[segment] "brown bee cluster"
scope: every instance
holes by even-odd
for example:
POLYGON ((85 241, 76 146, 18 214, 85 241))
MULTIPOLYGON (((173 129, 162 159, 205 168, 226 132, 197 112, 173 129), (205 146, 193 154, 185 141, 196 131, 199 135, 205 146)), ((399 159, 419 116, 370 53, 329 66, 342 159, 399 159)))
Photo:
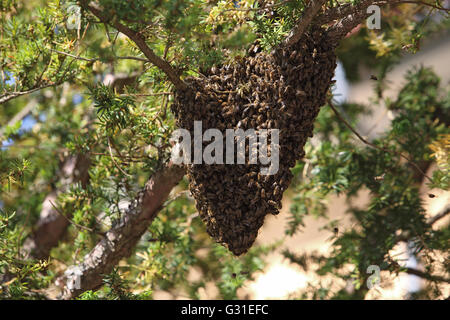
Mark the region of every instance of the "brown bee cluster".
POLYGON ((190 164, 186 165, 191 192, 196 201, 196 206, 209 234, 218 242, 223 244, 237 256, 247 252, 254 242, 267 214, 278 214, 281 207, 282 194, 288 187, 292 178, 290 170, 304 155, 303 148, 308 138, 313 136, 313 123, 321 107, 325 102, 327 92, 330 86, 336 65, 336 59, 333 46, 328 40, 325 32, 318 27, 305 34, 297 44, 289 48, 281 48, 271 53, 257 52, 256 45, 251 48, 247 57, 237 60, 232 64, 213 68, 206 78, 190 78, 185 80, 188 84, 188 90, 177 92, 172 107, 179 127, 189 130, 193 135, 194 121, 202 121, 202 129, 217 128, 225 134, 225 129, 279 129, 279 171, 273 175, 260 175, 261 164, 190 164))

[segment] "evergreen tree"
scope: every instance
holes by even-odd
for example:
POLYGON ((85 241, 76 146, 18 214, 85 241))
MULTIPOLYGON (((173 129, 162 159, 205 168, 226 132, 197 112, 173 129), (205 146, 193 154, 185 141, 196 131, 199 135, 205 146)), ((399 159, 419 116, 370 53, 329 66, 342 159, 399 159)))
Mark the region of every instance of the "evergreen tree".
MULTIPOLYGON (((313 299, 362 299, 370 292, 371 266, 395 277, 404 272, 424 278, 428 285, 412 298, 447 298, 450 279, 449 250, 450 226, 435 228, 436 223, 449 216, 450 207, 430 218, 424 207, 424 195, 418 192, 421 184, 448 191, 450 187, 450 94, 433 71, 423 67, 411 68, 395 100, 384 97, 389 69, 407 52, 418 52, 422 39, 448 30, 448 12, 443 1, 363 0, 328 1, 320 0, 232 1, 166 0, 0 1, 0 124, 0 256, 0 298, 5 299, 151 299, 154 289, 182 292, 191 298, 199 298, 199 289, 214 281, 222 299, 237 299, 237 290, 264 268, 267 254, 281 246, 281 242, 268 246, 255 245, 238 257, 209 236, 190 192, 184 167, 170 163, 172 132, 176 129, 180 114, 190 114, 182 102, 191 94, 217 91, 218 95, 250 96, 256 88, 244 83, 230 85, 231 89, 214 89, 215 76, 225 85, 239 82, 240 74, 220 74, 240 63, 244 71, 252 57, 281 57, 279 68, 300 75, 311 73, 318 78, 334 70, 288 63, 309 40, 312 59, 336 54, 351 81, 359 80, 358 69, 365 64, 374 67, 375 100, 366 103, 387 108, 394 116, 391 127, 380 137, 369 141, 354 129, 359 116, 367 112, 369 106, 336 102, 326 84, 309 83, 310 91, 324 89, 321 98, 313 101, 320 112, 314 122, 314 135, 321 143, 304 145, 305 156, 294 163, 290 188, 294 196, 285 237, 301 232, 306 215, 327 217, 327 196, 341 193, 350 200, 362 190, 369 190, 371 197, 367 208, 353 208, 348 212, 355 226, 350 230, 339 230, 338 222, 328 218, 325 228, 334 233, 331 254, 284 252, 286 258, 303 268, 313 269, 320 278, 345 280, 334 286, 312 284, 295 297, 313 299), (403 267, 391 251, 402 241, 424 268, 403 267), (188 281, 187 273, 195 267, 204 275, 199 281, 188 281), (380 29, 367 28, 378 16, 371 8, 381 8, 380 29), (332 48, 322 53, 315 48, 332 48)), ((301 96, 303 88, 279 88, 301 96)), ((278 110, 279 115, 289 117, 288 111, 278 110)))

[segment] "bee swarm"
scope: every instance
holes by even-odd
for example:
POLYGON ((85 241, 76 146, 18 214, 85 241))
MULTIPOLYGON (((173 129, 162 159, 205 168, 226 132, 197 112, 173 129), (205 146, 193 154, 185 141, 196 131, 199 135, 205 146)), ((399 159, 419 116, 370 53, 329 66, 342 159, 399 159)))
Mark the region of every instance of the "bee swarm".
POLYGON ((256 52, 255 46, 251 48, 247 57, 237 60, 231 65, 225 65, 218 68, 213 68, 206 78, 192 78, 185 79, 189 89, 177 92, 172 107, 179 127, 186 129, 193 133, 194 121, 202 121, 203 131, 214 127, 225 133, 225 129, 279 129, 279 171, 273 175, 260 175, 260 165, 250 164, 190 164, 186 165, 190 190, 196 201, 196 206, 209 234, 218 242, 223 244, 237 256, 247 252, 254 242, 267 214, 278 214, 281 207, 282 194, 288 187, 292 178, 290 170, 304 155, 303 148, 308 138, 313 136, 313 123, 321 107, 325 102, 327 92, 330 86, 336 65, 336 59, 333 44, 328 41, 326 33, 321 28, 315 28, 303 35, 299 42, 290 48, 279 48, 272 53, 256 52))

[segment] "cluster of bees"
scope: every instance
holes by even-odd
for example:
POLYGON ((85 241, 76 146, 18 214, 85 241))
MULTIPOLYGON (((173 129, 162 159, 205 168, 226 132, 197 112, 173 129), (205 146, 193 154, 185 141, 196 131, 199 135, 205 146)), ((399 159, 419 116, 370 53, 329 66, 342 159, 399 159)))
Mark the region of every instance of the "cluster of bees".
POLYGON ((271 53, 261 52, 256 45, 251 47, 246 57, 237 59, 232 64, 213 67, 205 77, 184 79, 188 84, 188 89, 176 92, 172 109, 179 127, 193 132, 194 121, 202 121, 202 129, 217 128, 225 134, 225 129, 279 129, 279 171, 273 175, 260 175, 260 164, 188 164, 186 167, 190 190, 196 201, 196 206, 210 236, 237 255, 247 252, 254 242, 267 214, 278 214, 281 207, 282 194, 288 187, 292 178, 291 168, 304 156, 303 148, 308 138, 313 136, 313 123, 321 106, 326 102, 326 95, 332 81, 336 64, 333 44, 328 41, 326 33, 318 26, 309 31, 292 47, 280 47, 271 53))

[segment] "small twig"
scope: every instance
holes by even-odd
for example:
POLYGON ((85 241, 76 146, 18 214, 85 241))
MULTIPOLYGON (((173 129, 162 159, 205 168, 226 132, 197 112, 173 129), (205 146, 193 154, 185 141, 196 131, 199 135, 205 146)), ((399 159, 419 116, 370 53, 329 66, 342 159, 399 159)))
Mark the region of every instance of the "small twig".
POLYGON ((124 60, 134 60, 139 61, 146 62, 150 63, 151 61, 145 58, 138 57, 132 56, 117 56, 119 57, 114 57, 115 59, 124 60))
MULTIPOLYGON (((65 52, 53 49, 50 50, 61 55, 64 55, 73 58, 77 60, 80 60, 88 62, 92 62, 101 61, 101 59, 99 58, 87 58, 75 55, 65 52)), ((145 62, 150 62, 148 59, 139 57, 129 56, 117 56, 119 57, 114 57, 115 59, 122 60, 135 60, 145 62)))
POLYGON ((80 41, 83 41, 85 37, 90 26, 90 22, 88 21, 85 29, 81 37, 80 41))
POLYGON ((407 267, 401 267, 400 272, 404 272, 409 274, 414 275, 427 280, 435 282, 443 282, 450 283, 450 279, 440 276, 428 274, 419 270, 413 268, 407 267))
POLYGON ((155 96, 159 96, 163 95, 164 96, 172 95, 175 93, 171 92, 159 92, 155 93, 141 94, 134 93, 120 94, 120 96, 131 96, 140 97, 155 96))
MULTIPOLYGON (((427 224, 432 225, 443 218, 450 214, 450 205, 449 205, 445 208, 439 213, 432 217, 431 217, 427 220, 427 224)), ((412 238, 416 236, 412 236, 407 232, 402 232, 401 234, 395 237, 395 243, 402 241, 406 242, 410 241, 411 237, 412 238)), ((424 242, 423 239, 420 238, 422 244, 429 249, 424 242)))
MULTIPOLYGON (((113 156, 118 158, 124 161, 129 162, 134 162, 141 163, 148 157, 129 157, 129 156, 122 158, 119 156, 117 156, 113 155, 113 156)), ((110 154, 108 153, 96 152, 92 152, 91 155, 104 156, 110 157, 110 154)))
POLYGON ((272 9, 278 7, 279 7, 293 0, 283 0, 285 1, 281 1, 281 2, 268 5, 258 8, 252 8, 254 7, 248 8, 237 8, 237 7, 226 9, 221 11, 218 15, 219 16, 226 12, 232 11, 243 12, 248 12, 255 11, 253 12, 263 11, 268 9, 272 9))
POLYGON ((61 84, 65 81, 70 79, 66 79, 55 82, 40 86, 26 91, 18 92, 11 92, 4 94, 0 96, 0 104, 2 104, 10 100, 21 96, 30 94, 49 87, 57 86, 61 84))
MULTIPOLYGON (((125 175, 129 177, 131 177, 133 176, 129 174, 124 171, 118 164, 115 160, 113 155, 111 146, 110 137, 108 137, 108 142, 109 154, 110 152, 111 159, 116 167, 125 175)), ((120 154, 119 155, 120 157, 120 154)))
POLYGON ((171 45, 172 45, 171 32, 168 36, 167 42, 165 47, 163 55, 163 59, 166 60, 167 58, 168 53, 171 45))
POLYGON ((186 190, 178 193, 172 197, 166 200, 162 207, 163 208, 167 207, 169 204, 180 198, 184 196, 189 196, 190 192, 187 190, 186 190))
POLYGON ((392 271, 400 272, 404 272, 408 274, 414 275, 427 280, 434 282, 443 282, 450 283, 450 279, 442 276, 433 275, 410 267, 404 267, 400 265, 397 261, 393 259, 388 255, 388 262, 390 263, 390 267, 394 270, 392 271))
POLYGON ((367 12, 367 8, 371 5, 377 5, 381 6, 386 5, 390 5, 413 4, 429 6, 435 9, 442 10, 446 12, 450 11, 449 9, 421 1, 403 0, 398 1, 392 0, 384 0, 380 1, 372 0, 361 0, 357 5, 345 4, 341 6, 329 9, 323 14, 317 17, 317 18, 314 22, 318 24, 326 24, 338 20, 333 26, 329 28, 329 37, 335 41, 338 41, 359 24, 371 14, 367 12))
POLYGON ((450 9, 448 8, 443 7, 435 5, 431 3, 427 3, 423 1, 413 1, 405 0, 401 0, 399 1, 395 1, 391 4, 404 4, 402 3, 411 4, 415 4, 427 6, 431 7, 435 9, 442 10, 448 12, 450 12, 450 9))
POLYGON ((167 115, 167 107, 169 103, 169 98, 168 100, 167 96, 165 96, 163 97, 162 108, 158 111, 158 115, 162 113, 162 118, 165 119, 167 115))
POLYGON ((359 134, 339 113, 331 101, 329 99, 328 103, 331 108, 339 119, 343 122, 345 126, 355 134, 362 142, 371 147, 384 152, 388 152, 394 155, 397 155, 401 157, 407 161, 412 165, 425 177, 432 183, 432 179, 427 175, 423 171, 420 167, 406 156, 401 153, 397 152, 391 150, 386 148, 382 148, 368 141, 359 134))
POLYGON ((100 235, 100 236, 105 237, 105 233, 99 232, 91 228, 81 225, 77 224, 77 223, 70 219, 60 211, 54 203, 50 200, 49 201, 50 203, 54 209, 70 223, 74 225, 76 227, 83 230, 100 235))
POLYGON ((364 0, 355 5, 348 3, 335 7, 329 9, 325 12, 317 17, 314 23, 322 24, 326 24, 336 20, 342 19, 348 16, 358 12, 362 12, 366 10, 369 5, 385 5, 390 4, 390 5, 413 4, 422 5, 432 7, 432 8, 449 12, 450 10, 446 8, 422 1, 400 0, 399 1, 391 0, 373 1, 375 0, 364 0))
POLYGON ((181 79, 177 70, 172 67, 167 61, 156 55, 154 51, 147 45, 145 37, 141 33, 126 26, 114 19, 102 10, 98 5, 87 0, 80 0, 80 5, 87 11, 89 11, 101 21, 101 22, 110 24, 112 26, 117 30, 125 35, 134 42, 137 46, 148 59, 152 63, 166 74, 170 81, 174 84, 177 89, 183 90, 187 89, 187 85, 181 79))

